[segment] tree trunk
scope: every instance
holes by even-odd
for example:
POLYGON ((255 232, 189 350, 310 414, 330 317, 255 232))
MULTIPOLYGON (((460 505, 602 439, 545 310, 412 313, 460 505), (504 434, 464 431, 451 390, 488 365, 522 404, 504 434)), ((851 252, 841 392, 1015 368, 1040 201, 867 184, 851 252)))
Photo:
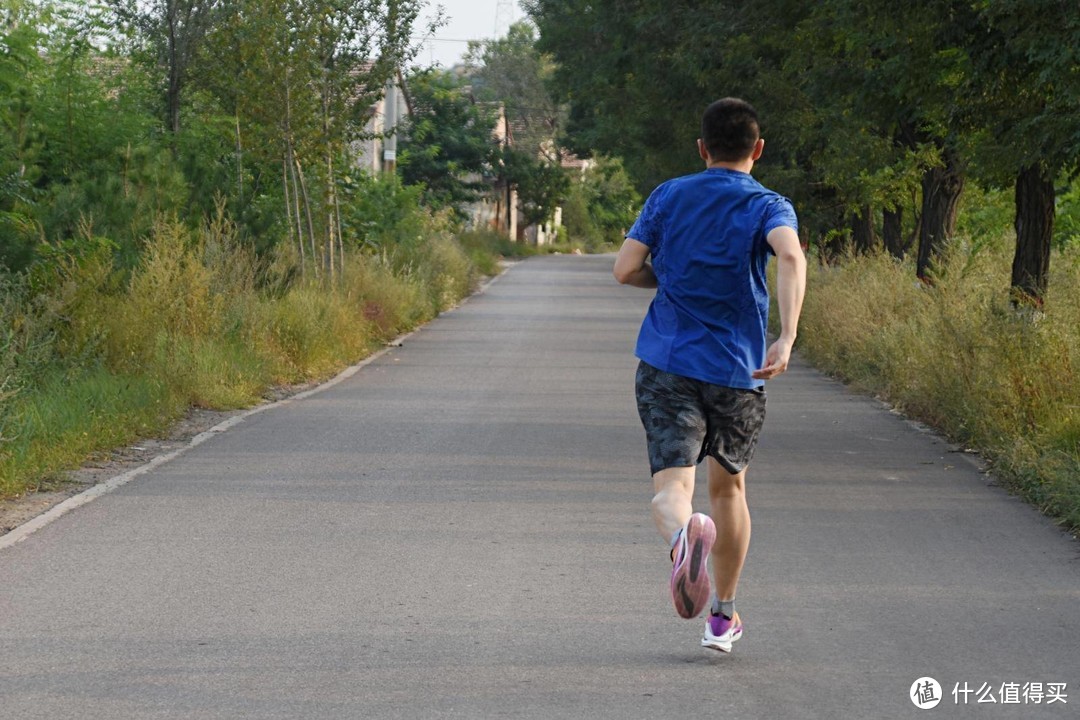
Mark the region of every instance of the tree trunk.
MULTIPOLYGON (((293 205, 292 209, 296 211, 296 241, 297 245, 300 249, 300 271, 306 270, 305 251, 303 248, 303 219, 300 213, 300 185, 296 178, 296 164, 293 149, 293 143, 291 138, 288 142, 286 157, 288 162, 288 177, 293 183, 293 205)), ((313 256, 310 261, 317 262, 313 256)))
MULTIPOLYGON (((290 191, 289 185, 291 180, 291 192, 293 203, 295 209, 296 233, 301 264, 302 275, 306 270, 303 230, 300 209, 300 196, 295 167, 295 157, 291 127, 291 79, 289 68, 286 66, 284 78, 285 101, 283 125, 282 129, 286 144, 285 162, 286 180, 286 200, 287 204, 290 191)), ((293 221, 290 217, 290 227, 293 221)), ((288 209, 291 213, 293 208, 288 209)))
POLYGON ((236 139, 237 139, 236 146, 237 171, 238 175, 238 206, 243 207, 243 149, 241 135, 241 127, 238 113, 235 117, 236 139))
POLYGON ((305 216, 307 222, 313 266, 314 267, 316 280, 319 276, 319 266, 318 255, 316 245, 314 227, 310 200, 307 189, 305 178, 300 161, 294 154, 293 159, 300 185, 300 191, 303 201, 305 216))
POLYGON ((869 205, 864 205, 858 213, 853 213, 851 217, 852 240, 855 253, 865 255, 872 251, 876 241, 872 210, 869 205))
POLYGON ((284 198, 289 235, 289 240, 291 243, 295 236, 295 230, 292 213, 292 207, 289 187, 288 156, 283 157, 283 182, 284 198))
POLYGON ((339 196, 335 186, 334 193, 334 217, 338 246, 338 254, 342 278, 344 276, 345 270, 344 266, 345 258, 345 254, 341 221, 340 203, 339 196))
POLYGON ((907 250, 902 235, 902 208, 898 206, 893 211, 887 208, 883 210, 883 239, 886 250, 895 258, 903 259, 907 250))
POLYGON ((335 222, 334 207, 336 203, 336 186, 333 159, 333 143, 331 139, 330 114, 330 95, 331 91, 327 77, 331 71, 332 59, 328 58, 324 60, 324 78, 321 94, 323 117, 323 140, 325 144, 325 153, 327 173, 324 209, 326 221, 325 235, 326 251, 328 259, 328 282, 333 286, 335 275, 335 258, 337 246, 337 226, 335 222))
POLYGON ((1055 215, 1055 196, 1053 182, 1044 176, 1044 169, 1039 163, 1022 169, 1016 178, 1015 193, 1015 211, 1016 249, 1012 269, 1011 287, 1014 305, 1025 304, 1042 307, 1048 280, 1050 253, 1055 215))
POLYGON ((175 1, 166 2, 168 72, 166 98, 168 127, 174 135, 180 131, 180 109, 181 73, 178 43, 178 14, 179 10, 175 1))
POLYGON ((917 267, 917 274, 920 279, 927 280, 932 264, 941 254, 947 242, 954 234, 959 200, 964 186, 964 178, 959 157, 952 149, 946 148, 943 153, 943 165, 929 169, 923 176, 922 185, 923 196, 917 267))

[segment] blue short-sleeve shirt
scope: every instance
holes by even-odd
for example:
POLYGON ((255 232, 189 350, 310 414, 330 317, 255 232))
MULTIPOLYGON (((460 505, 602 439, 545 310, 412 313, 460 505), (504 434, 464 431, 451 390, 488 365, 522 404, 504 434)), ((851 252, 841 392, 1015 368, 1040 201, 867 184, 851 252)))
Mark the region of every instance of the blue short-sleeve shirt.
POLYGON ((786 226, 797 230, 797 219, 791 201, 765 188, 747 173, 714 167, 703 172, 670 180, 652 192, 627 236, 648 246, 659 287, 639 332, 636 354, 640 359, 664 371, 727 387, 753 389, 764 384, 750 375, 764 365, 769 301, 765 270, 772 251, 765 238, 774 228, 786 226))

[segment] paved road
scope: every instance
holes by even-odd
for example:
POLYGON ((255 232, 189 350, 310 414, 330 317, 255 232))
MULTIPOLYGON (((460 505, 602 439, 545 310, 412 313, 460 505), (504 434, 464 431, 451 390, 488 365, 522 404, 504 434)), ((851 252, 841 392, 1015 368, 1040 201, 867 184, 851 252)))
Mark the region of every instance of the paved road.
POLYGON ((262 413, 0 553, 0 717, 13 719, 238 718, 730 718, 918 718, 907 692, 924 674, 940 680, 945 696, 937 716, 1075 718, 1080 701, 1080 548, 1034 512, 996 488, 960 453, 800 364, 770 386, 770 416, 749 480, 755 533, 739 601, 748 629, 732 656, 710 654, 698 647, 701 624, 677 619, 666 594, 666 550, 651 526, 644 442, 632 402, 633 340, 649 294, 614 286, 606 257, 554 257, 520 263, 483 295, 435 322, 345 382, 308 399, 262 413), (1012 684, 1066 682, 1069 704, 955 704, 952 689, 1012 684))

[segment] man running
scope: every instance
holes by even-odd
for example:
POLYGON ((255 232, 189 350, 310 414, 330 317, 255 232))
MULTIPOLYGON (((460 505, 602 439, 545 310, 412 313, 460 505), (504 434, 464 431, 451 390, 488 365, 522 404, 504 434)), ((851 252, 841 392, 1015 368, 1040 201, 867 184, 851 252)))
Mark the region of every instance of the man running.
POLYGON ((745 495, 745 477, 765 415, 764 382, 787 370, 805 290, 806 261, 800 246, 794 209, 787 199, 765 188, 749 175, 764 146, 755 109, 743 100, 727 98, 712 103, 704 112, 698 150, 706 170, 663 183, 650 195, 615 259, 614 275, 620 283, 657 290, 641 328, 635 352, 640 361, 636 379, 637 404, 646 435, 655 493, 651 510, 659 532, 671 546, 671 591, 676 611, 684 618, 697 618, 712 600, 701 645, 728 653, 744 629, 733 602, 750 539, 751 523, 745 495), (769 299, 765 271, 770 253, 777 257, 777 298, 781 324, 780 337, 765 350, 769 299), (706 460, 711 516, 692 512, 696 464, 706 460), (707 561, 711 555, 712 596, 707 561))

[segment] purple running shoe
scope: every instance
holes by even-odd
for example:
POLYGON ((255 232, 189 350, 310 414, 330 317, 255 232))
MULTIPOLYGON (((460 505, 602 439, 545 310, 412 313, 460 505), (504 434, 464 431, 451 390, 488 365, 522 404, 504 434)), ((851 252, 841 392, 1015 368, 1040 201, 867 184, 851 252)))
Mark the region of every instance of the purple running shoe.
POLYGON ((709 516, 695 512, 681 531, 673 549, 673 567, 671 579, 671 592, 676 611, 682 618, 691 619, 700 615, 709 599, 710 583, 706 566, 706 562, 716 537, 715 525, 709 516))
POLYGON ((706 622, 704 635, 701 641, 701 646, 727 653, 731 651, 733 643, 742 637, 743 627, 737 611, 730 620, 720 615, 710 615, 706 622))

